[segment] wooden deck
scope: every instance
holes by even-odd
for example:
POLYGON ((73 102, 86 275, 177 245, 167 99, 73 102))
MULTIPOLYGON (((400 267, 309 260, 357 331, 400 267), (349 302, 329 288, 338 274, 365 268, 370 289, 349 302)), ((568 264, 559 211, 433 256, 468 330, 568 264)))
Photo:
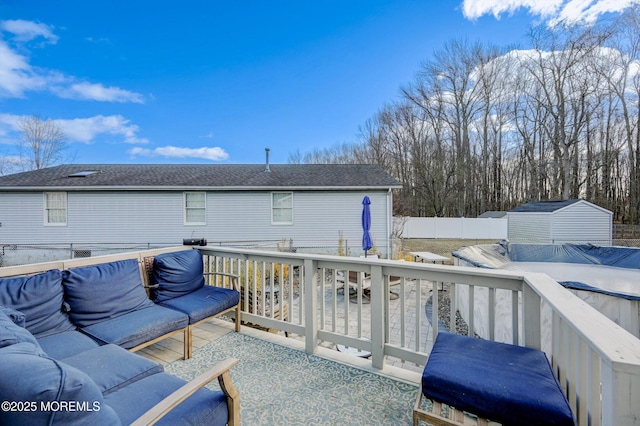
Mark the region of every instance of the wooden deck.
MULTIPOLYGON (((382 374, 392 378, 420 385, 422 367, 412 370, 391 365, 387 365, 383 370, 373 368, 368 360, 352 355, 339 352, 329 344, 321 344, 318 348, 316 355, 338 362, 382 374)), ((164 365, 183 360, 183 334, 179 334, 139 350, 138 354, 164 365)), ((197 325, 193 332, 194 353, 201 347, 227 333, 234 332, 234 323, 221 318, 215 318, 197 325)), ((242 325, 241 333, 247 334, 251 336, 276 343, 299 350, 304 351, 304 338, 296 335, 285 337, 283 333, 277 334, 259 330, 242 325)))

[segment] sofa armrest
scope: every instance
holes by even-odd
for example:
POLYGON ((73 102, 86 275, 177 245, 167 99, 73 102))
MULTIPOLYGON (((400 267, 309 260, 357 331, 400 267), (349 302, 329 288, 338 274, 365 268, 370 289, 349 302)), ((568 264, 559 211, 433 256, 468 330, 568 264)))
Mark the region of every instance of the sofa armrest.
POLYGON ((204 275, 207 276, 219 276, 231 278, 230 279, 234 290, 239 291, 238 280, 239 276, 235 274, 219 272, 205 272, 204 275))
POLYGON ((230 369, 238 363, 239 359, 229 358, 229 359, 216 363, 211 369, 200 375, 181 387, 165 398, 132 423, 132 426, 150 425, 154 424, 194 393, 208 384, 212 381, 217 378, 223 392, 226 396, 229 415, 228 426, 240 426, 240 408, 239 393, 231 382, 230 369))

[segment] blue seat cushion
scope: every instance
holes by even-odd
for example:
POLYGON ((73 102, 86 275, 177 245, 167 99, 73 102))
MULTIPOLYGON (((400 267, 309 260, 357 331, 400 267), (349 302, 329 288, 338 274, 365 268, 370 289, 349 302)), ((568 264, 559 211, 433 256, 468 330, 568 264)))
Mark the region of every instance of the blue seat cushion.
POLYGON ((13 322, 12 319, 3 312, 0 312, 0 348, 1 348, 23 342, 30 343, 42 351, 36 339, 29 331, 13 322))
POLYGON ((78 331, 74 330, 42 337, 37 339, 39 344, 47 355, 58 360, 72 356, 76 354, 96 348, 100 346, 100 344, 90 337, 78 331))
POLYGON ((25 314, 26 320, 26 327, 36 338, 75 329, 67 315, 63 310, 63 289, 61 285, 61 270, 51 270, 37 275, 5 278, 0 279, 0 304, 10 307, 25 314))
POLYGON ((115 344, 124 348, 129 349, 173 331, 183 329, 188 326, 189 317, 183 313, 152 304, 150 307, 138 310, 82 328, 82 332, 102 342, 115 344))
POLYGON ((189 323, 192 324, 204 319, 215 315, 232 307, 237 305, 240 301, 240 293, 236 290, 211 286, 205 286, 195 291, 180 297, 169 299, 159 303, 162 306, 182 312, 189 316, 189 323))
POLYGON ((116 345, 108 344, 75 355, 61 361, 85 373, 96 383, 102 394, 106 395, 150 375, 165 371, 162 365, 128 351, 116 345))
POLYGON ((575 425, 572 412, 547 359, 543 352, 527 348, 447 333, 439 333, 422 375, 422 392, 427 397, 506 425, 575 425))
POLYGON ((9 307, 0 304, 0 312, 8 317, 15 324, 21 327, 26 327, 26 315, 23 313, 9 307))
POLYGON ((70 366, 41 354, 32 343, 20 343, 0 349, 0 394, 6 400, 27 403, 28 410, 0 410, 0 424, 31 425, 117 425, 121 424, 117 415, 105 402, 102 394, 96 384, 85 374, 70 366), (66 409, 61 404, 72 404, 66 409))
POLYGON ((204 286, 203 261, 201 253, 197 250, 190 249, 181 251, 165 253, 155 256, 153 264, 152 284, 157 284, 157 288, 151 289, 151 299, 158 303, 188 294, 201 288, 204 286))
MULTIPOLYGON (((129 424, 167 396, 185 384, 185 381, 166 373, 159 373, 140 380, 105 396, 105 402, 119 414, 122 424, 129 424)), ((161 425, 175 425, 179 424, 224 426, 228 419, 228 410, 224 393, 202 388, 184 401, 170 412, 156 424, 161 425)))
POLYGON ((141 309, 147 308, 153 305, 147 296, 142 283, 138 262, 134 259, 126 260, 70 269, 62 272, 62 284, 64 288, 65 298, 70 306, 69 316, 74 323, 80 327, 85 327, 141 309))

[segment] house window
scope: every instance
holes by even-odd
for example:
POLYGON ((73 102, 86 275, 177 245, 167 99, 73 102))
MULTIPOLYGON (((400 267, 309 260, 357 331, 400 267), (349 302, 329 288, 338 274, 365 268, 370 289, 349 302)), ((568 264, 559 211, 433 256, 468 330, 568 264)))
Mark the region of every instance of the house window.
POLYGON ((293 224, 293 192, 272 192, 272 224, 293 224))
POLYGON ((45 225, 58 226, 63 226, 67 224, 67 194, 64 192, 49 192, 44 194, 44 207, 45 205, 44 219, 45 225))
POLYGON ((184 192, 185 212, 185 224, 190 225, 206 225, 206 192, 184 192))

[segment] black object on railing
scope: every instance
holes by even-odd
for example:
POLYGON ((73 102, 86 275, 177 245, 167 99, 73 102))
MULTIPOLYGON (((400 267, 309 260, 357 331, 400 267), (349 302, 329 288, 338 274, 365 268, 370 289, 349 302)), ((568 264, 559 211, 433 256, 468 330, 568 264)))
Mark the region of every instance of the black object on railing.
POLYGON ((183 245, 193 245, 206 246, 208 241, 204 238, 185 238, 187 239, 183 239, 183 245))

